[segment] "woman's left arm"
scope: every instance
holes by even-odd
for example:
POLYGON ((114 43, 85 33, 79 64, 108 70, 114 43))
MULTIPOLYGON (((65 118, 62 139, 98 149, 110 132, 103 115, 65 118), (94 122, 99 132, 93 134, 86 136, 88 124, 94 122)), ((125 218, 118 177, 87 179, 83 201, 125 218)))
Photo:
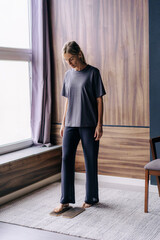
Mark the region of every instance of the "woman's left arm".
POLYGON ((98 97, 97 99, 98 115, 98 120, 97 125, 95 131, 94 138, 95 136, 95 141, 97 141, 102 137, 103 131, 102 127, 103 121, 103 101, 102 97, 98 97))

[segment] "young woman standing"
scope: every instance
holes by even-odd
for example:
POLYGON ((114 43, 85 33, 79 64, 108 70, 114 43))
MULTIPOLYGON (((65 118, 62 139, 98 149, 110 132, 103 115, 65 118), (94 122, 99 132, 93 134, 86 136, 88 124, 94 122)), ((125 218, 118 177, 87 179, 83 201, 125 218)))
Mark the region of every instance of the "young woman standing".
POLYGON ((94 204, 99 202, 98 189, 98 182, 97 163, 99 147, 99 140, 102 136, 103 106, 103 101, 102 96, 106 94, 102 81, 99 70, 91 65, 87 64, 83 53, 78 44, 74 41, 65 44, 62 50, 63 57, 70 67, 71 67, 65 74, 62 91, 62 96, 66 97, 64 112, 60 132, 61 137, 63 137, 62 152, 61 186, 61 194, 60 205, 54 209, 54 212, 60 212, 65 208, 69 206, 69 203, 75 203, 74 178, 75 158, 77 146, 81 139, 85 159, 86 177, 86 193, 85 200, 82 207, 86 208, 91 206, 94 204))

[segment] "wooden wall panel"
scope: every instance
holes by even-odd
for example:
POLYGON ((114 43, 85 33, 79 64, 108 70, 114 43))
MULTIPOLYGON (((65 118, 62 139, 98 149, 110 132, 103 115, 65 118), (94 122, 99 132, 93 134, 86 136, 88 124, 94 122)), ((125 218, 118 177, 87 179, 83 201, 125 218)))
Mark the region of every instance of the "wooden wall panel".
MULTIPOLYGON (((52 142, 56 144, 60 144, 62 140, 59 136, 59 131, 60 125, 55 124, 61 124, 65 99, 61 95, 64 74, 67 69, 63 66, 61 51, 63 44, 67 41, 74 40, 78 42, 82 49, 88 63, 99 68, 107 93, 104 97, 104 135, 101 141, 99 160, 99 174, 105 174, 114 176, 118 176, 138 178, 143 178, 143 167, 149 160, 150 153, 149 148, 149 45, 148 14, 148 0, 52 0, 51 3, 50 13, 52 25, 54 70, 53 88, 52 131, 52 142), (133 128, 136 126, 142 128, 133 128)), ((81 147, 79 146, 77 154, 76 165, 76 171, 83 172, 84 166, 81 147)))
POLYGON ((108 94, 104 98, 104 125, 111 125, 144 126, 149 126, 149 69, 148 26, 148 0, 51 0, 51 7, 52 28, 53 40, 54 64, 55 81, 54 84, 53 118, 52 123, 60 123, 62 118, 64 100, 61 96, 62 83, 65 69, 62 62, 61 51, 63 45, 66 41, 75 40, 79 43, 86 57, 88 63, 99 68, 108 94))
MULTIPOLYGON (((149 128, 143 128, 121 127, 105 127, 104 125, 103 130, 104 132, 100 144, 98 165, 99 171, 98 173, 104 175, 116 176, 132 178, 144 179, 144 165, 150 161, 150 157, 149 134, 149 128)), ((76 158, 76 172, 85 172, 84 158, 82 149, 81 144, 79 144, 77 153, 76 158)), ((54 139, 56 144, 62 144, 62 139, 59 134, 60 125, 52 125, 52 135, 54 139)))

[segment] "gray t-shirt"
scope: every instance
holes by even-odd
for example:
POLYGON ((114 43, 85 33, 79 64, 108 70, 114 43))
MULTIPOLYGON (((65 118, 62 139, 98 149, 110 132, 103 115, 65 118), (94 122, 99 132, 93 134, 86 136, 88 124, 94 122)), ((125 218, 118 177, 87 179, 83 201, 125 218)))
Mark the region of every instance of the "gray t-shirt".
POLYGON ((70 127, 95 127, 97 124, 98 119, 97 98, 106 94, 102 81, 100 73, 98 69, 90 65, 87 65, 84 69, 80 71, 76 71, 73 69, 68 70, 65 74, 62 91, 62 96, 67 97, 68 99, 68 107, 66 116, 65 121, 65 126, 70 127))

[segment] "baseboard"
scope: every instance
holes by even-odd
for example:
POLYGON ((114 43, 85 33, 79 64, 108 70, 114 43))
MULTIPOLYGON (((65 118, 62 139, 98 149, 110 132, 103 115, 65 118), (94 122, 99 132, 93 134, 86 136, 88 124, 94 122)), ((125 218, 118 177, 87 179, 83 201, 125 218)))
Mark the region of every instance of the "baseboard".
MULTIPOLYGON (((98 180, 99 184, 103 183, 120 184, 131 186, 140 187, 144 188, 145 184, 145 180, 141 179, 126 178, 122 177, 110 176, 102 175, 98 175, 98 180)), ((76 172, 75 174, 75 178, 76 180, 85 181, 85 173, 80 173, 76 172)), ((153 185, 152 186, 149 180, 149 190, 152 192, 158 192, 157 186, 153 185)))
POLYGON ((14 192, 5 196, 0 198, 0 205, 4 204, 17 198, 22 196, 35 190, 45 186, 52 183, 60 180, 61 178, 61 173, 59 173, 53 176, 38 182, 29 186, 14 192))
MULTIPOLYGON (((138 179, 128 178, 120 177, 110 176, 102 175, 98 175, 98 180, 99 182, 114 183, 124 184, 129 185, 144 186, 144 180, 142 179, 138 179)), ((85 173, 77 173, 76 171, 75 178, 78 180, 85 180, 85 173)))

